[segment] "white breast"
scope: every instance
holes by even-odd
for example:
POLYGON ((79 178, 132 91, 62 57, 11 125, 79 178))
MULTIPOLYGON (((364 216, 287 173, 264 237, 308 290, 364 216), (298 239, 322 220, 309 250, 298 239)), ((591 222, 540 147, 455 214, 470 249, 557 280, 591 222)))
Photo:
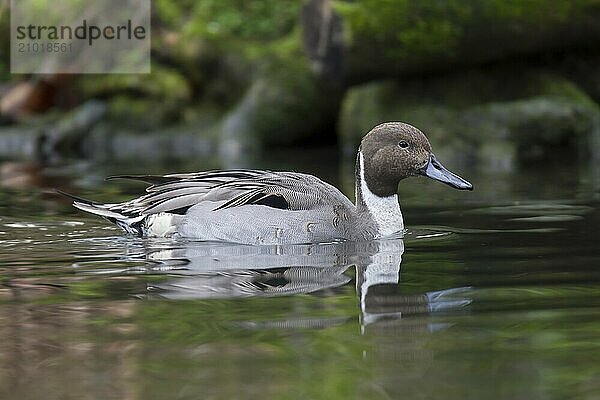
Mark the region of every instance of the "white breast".
POLYGON ((377 224, 380 236, 387 236, 404 230, 403 217, 400 208, 397 194, 386 197, 380 197, 371 192, 367 185, 364 175, 364 164, 362 152, 359 153, 360 171, 359 177, 362 199, 373 219, 377 224))

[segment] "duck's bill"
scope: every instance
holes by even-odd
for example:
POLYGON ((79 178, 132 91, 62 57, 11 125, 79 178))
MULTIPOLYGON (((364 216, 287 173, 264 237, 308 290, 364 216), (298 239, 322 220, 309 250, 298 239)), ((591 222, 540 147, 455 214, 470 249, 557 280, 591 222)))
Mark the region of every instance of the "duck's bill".
POLYGON ((446 184, 454 188, 461 190, 473 190, 473 185, 469 182, 446 169, 437 159, 435 156, 431 153, 428 164, 419 172, 423 175, 446 184))

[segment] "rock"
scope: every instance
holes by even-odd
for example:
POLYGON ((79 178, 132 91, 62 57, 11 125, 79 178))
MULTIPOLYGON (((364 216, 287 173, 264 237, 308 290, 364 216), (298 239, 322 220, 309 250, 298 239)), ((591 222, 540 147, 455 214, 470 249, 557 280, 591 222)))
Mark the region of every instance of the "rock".
POLYGON ((427 133, 436 150, 443 159, 452 159, 454 163, 464 163, 476 160, 482 165, 495 169, 511 169, 518 162, 544 158, 557 151, 575 156, 584 157, 592 153, 595 157, 599 157, 597 142, 600 135, 600 109, 587 95, 571 82, 562 77, 530 69, 523 69, 521 74, 508 79, 504 71, 467 71, 428 79, 397 81, 386 81, 363 85, 350 90, 344 100, 339 125, 342 142, 349 153, 354 152, 364 133, 380 122, 398 120, 413 124, 427 133))
POLYGON ((123 160, 130 160, 138 157, 143 154, 143 160, 174 159, 181 159, 197 157, 209 158, 214 152, 214 147, 209 139, 201 137, 194 133, 186 132, 180 132, 176 135, 172 136, 166 135, 159 132, 154 132, 142 136, 134 134, 122 132, 122 133, 112 136, 108 142, 110 159, 123 160))
POLYGON ((535 0, 524 2, 520 0, 469 0, 453 2, 433 0, 370 0, 361 2, 340 1, 336 2, 326 1, 342 17, 345 40, 344 67, 347 82, 352 84, 385 78, 445 71, 538 54, 545 54, 578 48, 597 49, 596 43, 600 40, 600 8, 595 0, 583 0, 575 2, 555 2, 551 4, 544 0, 535 0))
MULTIPOLYGON (((551 150, 566 150, 577 154, 580 146, 594 150, 589 146, 591 137, 597 134, 600 113, 597 107, 592 108, 566 97, 546 95, 508 102, 487 104, 467 110, 461 116, 464 126, 469 129, 472 137, 471 141, 479 146, 484 142, 476 139, 478 134, 481 138, 494 136, 499 139, 504 139, 515 144, 518 157, 522 160, 530 160, 543 158, 551 150)), ((588 152, 582 152, 582 156, 588 152)))
POLYGON ((584 53, 576 53, 564 58, 559 65, 560 71, 585 91, 595 102, 600 103, 600 54, 598 49, 594 52, 587 51, 584 53))
POLYGON ((89 101, 66 114, 53 114, 40 118, 30 120, 26 123, 9 126, 0 129, 0 155, 9 158, 23 158, 34 159, 47 158, 59 154, 73 154, 78 152, 81 143, 95 124, 102 119, 106 111, 104 103, 97 101, 89 101))
POLYGON ((116 126, 131 129, 136 129, 141 131, 155 129, 180 122, 184 112, 191 102, 191 90, 185 77, 178 71, 172 68, 152 65, 152 74, 134 74, 100 75, 80 80, 80 85, 83 97, 93 99, 106 99, 107 110, 106 119, 116 126))
POLYGON ((103 118, 106 112, 106 105, 99 101, 92 100, 83 104, 74 110, 62 117, 56 124, 45 129, 40 139, 42 153, 47 154, 76 152, 83 139, 94 125, 103 118))
POLYGON ((90 159, 128 160, 142 158, 146 160, 183 159, 191 159, 195 157, 209 158, 214 156, 216 148, 215 141, 210 132, 204 131, 199 132, 199 127, 194 125, 180 125, 163 130, 155 130, 143 133, 122 129, 117 129, 107 124, 98 124, 84 139, 81 144, 81 154, 90 159))
POLYGON ((40 138, 42 134, 42 130, 41 129, 29 126, 9 126, 0 128, 0 158, 7 159, 15 159, 19 158, 26 159, 38 159, 40 154, 40 138))
POLYGON ((252 151, 271 146, 287 146, 317 142, 321 144, 334 142, 335 138, 335 131, 332 126, 339 112, 341 93, 338 87, 331 86, 315 77, 307 67, 292 67, 285 76, 278 75, 264 76, 256 80, 236 107, 225 116, 221 125, 221 153, 226 156, 233 157, 248 151, 252 151))

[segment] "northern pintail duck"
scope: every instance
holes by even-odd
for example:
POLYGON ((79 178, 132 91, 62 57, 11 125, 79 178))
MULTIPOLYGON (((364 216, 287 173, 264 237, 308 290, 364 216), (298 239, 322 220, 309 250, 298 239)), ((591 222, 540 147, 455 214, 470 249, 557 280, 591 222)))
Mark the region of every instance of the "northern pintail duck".
POLYGON ((397 186, 402 179, 412 176, 423 175, 462 190, 472 190, 473 185, 444 168, 432 152, 430 142, 419 129, 401 122, 391 122, 377 125, 363 138, 357 156, 355 171, 356 205, 335 187, 314 176, 300 173, 242 169, 166 175, 122 176, 117 178, 137 179, 150 184, 145 195, 124 203, 102 204, 77 198, 72 204, 78 208, 105 218, 132 234, 151 237, 180 237, 211 241, 220 241, 251 244, 282 244, 327 242, 344 240, 359 241, 375 239, 403 233, 404 225, 397 194, 397 186))

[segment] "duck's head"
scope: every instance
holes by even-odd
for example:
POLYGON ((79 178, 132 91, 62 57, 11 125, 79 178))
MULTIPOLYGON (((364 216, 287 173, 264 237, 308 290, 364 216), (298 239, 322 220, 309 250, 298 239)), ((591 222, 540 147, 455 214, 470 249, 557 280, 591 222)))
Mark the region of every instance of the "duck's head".
POLYGON ((398 182, 407 177, 422 175, 449 185, 454 188, 462 190, 473 190, 473 184, 447 170, 437 159, 433 153, 429 142, 425 135, 418 129, 408 124, 397 122, 387 122, 374 127, 362 140, 360 148, 364 167, 362 172, 366 183, 370 191, 380 197, 387 197, 397 193, 398 182))

